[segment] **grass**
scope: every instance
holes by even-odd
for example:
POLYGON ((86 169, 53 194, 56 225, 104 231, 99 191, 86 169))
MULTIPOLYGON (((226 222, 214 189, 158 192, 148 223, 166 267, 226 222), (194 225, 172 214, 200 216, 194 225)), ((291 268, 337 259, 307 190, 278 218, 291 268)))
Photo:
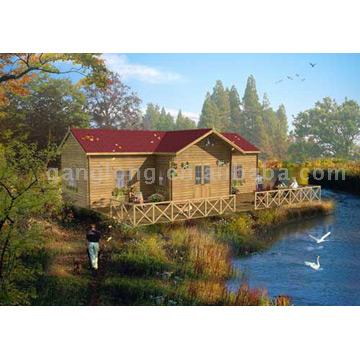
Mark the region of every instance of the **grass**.
POLYGON ((288 207, 259 210, 248 213, 241 213, 230 216, 219 221, 214 224, 215 231, 217 238, 221 241, 229 244, 235 254, 239 256, 246 255, 250 253, 264 250, 272 244, 271 237, 267 236, 274 228, 283 224, 308 218, 320 215, 326 215, 332 212, 335 204, 331 201, 323 201, 319 203, 308 203, 298 204, 288 207))
POLYGON ((155 225, 136 229, 110 222, 106 219, 100 219, 99 225, 104 234, 100 259, 100 271, 95 277, 88 268, 85 235, 87 223, 81 220, 81 214, 70 215, 70 221, 62 219, 44 224, 45 234, 48 239, 46 247, 48 259, 45 273, 38 283, 38 295, 33 304, 39 305, 233 305, 290 305, 290 299, 285 296, 276 298, 269 297, 265 289, 251 289, 245 284, 235 293, 229 292, 226 285, 228 279, 235 275, 231 260, 234 255, 242 255, 261 250, 271 245, 266 234, 275 227, 288 222, 331 212, 334 206, 331 202, 324 201, 318 204, 304 204, 297 206, 236 214, 222 218, 206 219, 184 223, 155 225), (112 240, 105 241, 110 224, 112 240))

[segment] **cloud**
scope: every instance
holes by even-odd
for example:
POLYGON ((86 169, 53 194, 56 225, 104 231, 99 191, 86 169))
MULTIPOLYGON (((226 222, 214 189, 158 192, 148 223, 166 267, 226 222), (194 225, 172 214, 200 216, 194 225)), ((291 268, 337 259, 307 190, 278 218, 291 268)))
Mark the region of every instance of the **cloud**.
MULTIPOLYGON (((195 112, 191 112, 183 111, 182 109, 182 114, 187 117, 189 117, 189 118, 197 123, 199 120, 200 114, 195 112)), ((176 119, 179 110, 170 108, 166 108, 164 109, 168 112, 176 119)))
POLYGON ((113 71, 117 73, 125 80, 130 79, 134 79, 145 82, 149 83, 156 84, 166 83, 179 81, 183 79, 181 75, 177 73, 173 72, 166 71, 156 68, 152 67, 142 64, 130 63, 126 55, 118 54, 104 54, 103 57, 108 68, 113 71))

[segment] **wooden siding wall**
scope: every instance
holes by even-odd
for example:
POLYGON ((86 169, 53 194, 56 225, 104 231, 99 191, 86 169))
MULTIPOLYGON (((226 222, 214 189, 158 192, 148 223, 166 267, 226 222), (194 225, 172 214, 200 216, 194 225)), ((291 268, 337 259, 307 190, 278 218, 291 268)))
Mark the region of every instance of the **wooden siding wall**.
POLYGON ((131 170, 131 185, 134 185, 136 191, 142 191, 144 199, 154 193, 155 186, 156 182, 152 184, 150 178, 147 185, 145 175, 151 178, 151 171, 145 172, 146 169, 155 169, 156 164, 155 155, 95 155, 89 157, 90 175, 90 201, 92 207, 97 207, 108 206, 112 193, 116 186, 116 172, 119 170, 131 170), (141 176, 137 176, 137 170, 139 170, 141 176))
POLYGON ((256 191, 256 178, 257 158, 257 154, 242 154, 238 151, 232 152, 232 165, 239 164, 243 166, 243 174, 244 184, 237 186, 239 193, 248 193, 256 191))
POLYGON ((163 194, 164 192, 165 198, 165 200, 170 200, 171 194, 171 179, 167 179, 166 181, 167 181, 165 186, 159 186, 159 182, 158 183, 159 175, 159 169, 162 168, 167 172, 170 167, 170 163, 171 163, 173 157, 169 155, 156 155, 155 157, 156 173, 156 188, 158 185, 160 189, 163 194))
POLYGON ((178 176, 174 177, 172 181, 172 200, 183 200, 195 198, 195 193, 194 189, 195 183, 195 165, 210 165, 211 169, 211 180, 209 187, 208 197, 223 196, 230 194, 230 146, 217 137, 211 135, 209 137, 214 146, 206 146, 207 139, 205 139, 185 150, 173 159, 177 165, 177 170, 178 176), (227 162, 226 166, 219 167, 217 164, 218 159, 227 162), (189 162, 190 166, 190 169, 182 169, 181 163, 189 162))
POLYGON ((81 207, 88 207, 89 203, 88 190, 88 179, 87 175, 88 167, 87 157, 86 154, 80 145, 72 135, 70 134, 67 139, 63 146, 61 156, 61 168, 63 172, 66 169, 78 169, 79 177, 77 181, 77 191, 68 188, 65 180, 62 181, 62 190, 63 196, 65 201, 69 201, 75 205, 81 207))

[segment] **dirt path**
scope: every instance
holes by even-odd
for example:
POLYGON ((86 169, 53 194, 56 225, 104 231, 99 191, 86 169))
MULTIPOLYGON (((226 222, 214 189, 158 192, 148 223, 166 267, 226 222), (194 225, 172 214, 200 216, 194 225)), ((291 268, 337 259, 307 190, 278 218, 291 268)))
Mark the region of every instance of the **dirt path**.
POLYGON ((101 283, 102 283, 106 276, 107 270, 107 263, 109 258, 109 254, 106 250, 101 252, 99 255, 99 269, 95 272, 93 272, 93 279, 90 283, 89 287, 90 293, 90 297, 89 304, 90 306, 99 305, 100 296, 100 292, 99 291, 101 283))

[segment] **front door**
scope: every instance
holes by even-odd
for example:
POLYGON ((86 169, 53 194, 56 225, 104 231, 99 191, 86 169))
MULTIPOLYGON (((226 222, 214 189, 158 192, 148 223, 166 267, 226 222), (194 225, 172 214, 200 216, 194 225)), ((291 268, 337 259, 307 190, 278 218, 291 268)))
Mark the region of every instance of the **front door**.
POLYGON ((195 166, 194 171, 195 171, 194 178, 194 198, 207 198, 211 196, 211 190, 210 186, 211 178, 211 169, 210 165, 206 165, 200 164, 195 166))

